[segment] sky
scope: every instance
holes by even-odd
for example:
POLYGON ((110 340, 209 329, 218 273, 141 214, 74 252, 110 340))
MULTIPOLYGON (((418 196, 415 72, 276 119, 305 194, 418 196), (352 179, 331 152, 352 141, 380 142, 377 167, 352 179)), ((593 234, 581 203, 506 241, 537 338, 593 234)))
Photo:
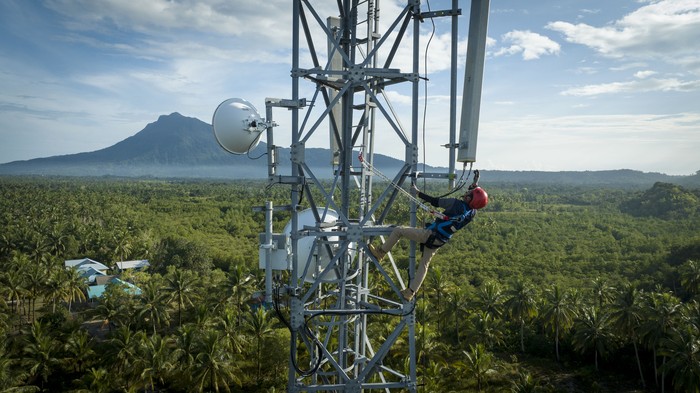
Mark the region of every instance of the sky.
MULTIPOLYGON (((229 97, 248 99, 265 117, 265 97, 291 98, 291 0, 204 0, 0 0, 0 163, 99 150, 135 134, 160 116, 176 112, 210 123, 216 106, 229 97)), ((488 170, 587 171, 626 169, 688 176, 700 170, 700 0, 491 0, 475 168, 488 170)), ((421 140, 419 158, 432 165, 447 166, 448 121, 450 18, 436 18, 421 24, 421 57, 422 74, 428 77, 420 92, 421 140)), ((461 0, 459 81, 460 101, 466 51, 469 1, 461 0)), ((275 143, 282 146, 289 141, 289 114, 275 112, 275 143)), ((408 113, 411 93, 400 87, 386 92, 398 113, 408 113)), ((384 27, 393 22, 405 1, 381 0, 380 15, 384 27)), ((405 149, 378 134, 377 152, 401 159, 405 149)), ((322 16, 334 15, 335 1, 310 1, 322 16)), ((423 11, 450 9, 450 0, 422 1, 423 11)), ((392 67, 411 72, 410 56, 399 53, 392 67)), ((327 147, 328 136, 309 139, 308 146, 327 147)), ((302 94, 313 94, 313 86, 302 86, 302 94)))

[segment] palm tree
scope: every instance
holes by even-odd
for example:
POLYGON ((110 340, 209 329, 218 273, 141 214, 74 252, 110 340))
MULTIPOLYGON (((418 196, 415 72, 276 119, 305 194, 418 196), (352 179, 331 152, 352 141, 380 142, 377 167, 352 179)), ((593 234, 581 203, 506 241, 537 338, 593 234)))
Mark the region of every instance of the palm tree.
MULTIPOLYGON (((436 307, 435 311, 438 316, 442 314, 442 302, 444 295, 444 293, 448 291, 449 282, 444 277, 440 268, 436 266, 435 268, 430 269, 428 277, 429 279, 429 284, 428 288, 432 288, 435 294, 436 298, 436 307)), ((443 334, 441 327, 441 318, 437 317, 437 330, 439 334, 443 334)))
POLYGON ((53 224, 47 236, 48 248, 48 252, 56 257, 61 257, 64 255, 66 248, 65 240, 69 237, 66 236, 66 225, 64 222, 56 220, 53 224))
POLYGON ((670 336, 662 340, 661 344, 660 353, 668 359, 667 361, 661 368, 664 372, 669 371, 672 375, 674 390, 686 392, 700 392, 700 336, 697 329, 687 327, 679 330, 674 330, 670 336))
POLYGON ((503 313, 503 305, 504 297, 500 287, 497 282, 492 281, 488 281, 479 288, 477 292, 476 307, 478 309, 488 313, 495 318, 500 318, 503 313))
MULTIPOLYGON (((671 294, 666 292, 661 293, 655 292, 649 295, 643 310, 644 319, 640 328, 640 336, 644 341, 648 347, 652 348, 654 361, 654 372, 656 384, 658 387, 658 372, 657 361, 658 349, 661 341, 667 338, 672 330, 678 325, 679 317, 681 313, 681 306, 680 301, 671 294)), ((665 375, 662 370, 661 381, 661 391, 665 392, 665 375)), ((662 355, 662 368, 666 361, 666 357, 662 355)))
POLYGON ((421 375, 425 389, 426 391, 433 392, 439 392, 444 390, 441 382, 445 380, 444 375, 444 371, 446 368, 446 363, 443 361, 436 361, 430 360, 426 367, 421 368, 422 371, 421 375))
POLYGON ((26 291, 22 271, 13 267, 1 275, 3 284, 2 288, 3 292, 11 303, 12 305, 12 310, 19 315, 21 307, 21 300, 25 297, 26 291))
POLYGON ((467 291, 461 287, 458 287, 454 290, 446 293, 447 303, 440 318, 444 319, 445 323, 447 324, 451 321, 453 325, 454 333, 454 339, 458 346, 460 345, 460 337, 461 329, 466 321, 465 315, 467 314, 467 291))
POLYGON ((238 319, 237 324, 239 327, 242 323, 242 311, 246 303, 246 299, 250 296, 250 285, 253 280, 253 276, 245 271, 243 265, 237 265, 229 272, 228 279, 228 283, 230 290, 230 297, 233 303, 237 308, 237 313, 238 319))
POLYGON ((5 392, 11 392, 11 389, 20 385, 21 381, 25 380, 27 376, 25 372, 16 368, 17 361, 14 356, 7 351, 7 343, 3 341, 0 345, 0 391, 5 392))
POLYGON ((68 366, 78 373, 82 373, 85 369, 93 363, 96 353, 93 347, 93 341, 87 331, 82 329, 71 332, 64 345, 64 349, 70 356, 68 359, 68 366))
POLYGON ((480 343, 474 345, 469 344, 469 351, 461 351, 465 356, 464 360, 460 360, 455 363, 455 365, 459 371, 460 369, 468 375, 472 375, 477 380, 477 388, 480 393, 484 383, 489 375, 495 373, 495 360, 493 354, 487 351, 484 345, 480 343))
POLYGON ((602 309, 604 305, 610 302, 614 299, 614 294, 615 288, 609 285, 605 279, 598 277, 596 277, 593 281, 592 291, 593 295, 596 300, 597 306, 600 309, 602 309))
POLYGON ((223 335, 222 339, 229 349, 235 353, 240 353, 244 343, 245 337, 241 334, 241 330, 238 325, 238 319, 241 312, 229 306, 221 310, 220 314, 216 319, 219 330, 223 335))
POLYGON ((501 320, 495 318, 488 312, 481 310, 475 313, 470 319, 469 336, 474 341, 484 345, 488 350, 505 344, 503 326, 501 320))
POLYGON ((230 303, 230 295, 231 291, 229 287, 229 274, 218 269, 214 270, 202 272, 198 272, 198 280, 201 282, 205 282, 208 284, 197 287, 196 296, 199 300, 200 304, 205 306, 210 310, 210 314, 217 312, 228 303, 230 303))
POLYGON ((50 251, 50 246, 48 238, 42 233, 34 233, 31 246, 30 246, 28 251, 28 255, 31 261, 35 264, 39 264, 46 263, 51 256, 50 251))
POLYGON ((101 302, 92 310, 90 314, 95 318, 97 318, 102 321, 101 328, 107 327, 109 332, 111 332, 113 327, 119 319, 121 312, 119 302, 111 301, 107 298, 103 297, 101 302))
POLYGON ((56 313, 56 306, 58 302, 66 297, 68 292, 64 276, 65 269, 50 269, 47 275, 48 277, 45 284, 45 294, 44 298, 45 302, 50 302, 52 306, 52 312, 56 313))
POLYGON ((518 278, 513 283, 506 293, 506 300, 504 304, 511 318, 515 318, 519 322, 520 334, 520 340, 521 352, 525 352, 524 341, 524 329, 526 322, 532 318, 536 317, 538 312, 536 298, 536 293, 533 287, 525 282, 522 278, 518 278))
POLYGON ((548 384, 542 385, 541 381, 537 379, 531 374, 528 372, 523 372, 521 371, 518 376, 518 380, 512 382, 511 393, 531 393, 548 392, 552 390, 548 384))
POLYGON ((0 257, 9 256, 18 249, 13 232, 17 229, 12 226, 7 226, 4 231, 0 236, 0 257))
POLYGON ((80 274, 76 268, 64 269, 64 277, 66 289, 65 294, 64 292, 65 297, 63 300, 67 301, 69 305, 68 310, 70 312, 72 307, 72 303, 78 301, 86 301, 87 281, 80 274))
POLYGON ((23 313, 24 315, 24 300, 29 298, 30 294, 28 288, 27 276, 26 272, 32 264, 27 255, 16 250, 12 250, 9 264, 5 273, 4 271, 2 277, 5 287, 1 289, 8 296, 8 300, 13 303, 13 308, 20 318, 20 325, 23 313))
POLYGON ((223 389, 230 392, 229 385, 235 383, 240 386, 241 382, 236 373, 237 369, 233 363, 230 352, 226 350, 226 346, 221 343, 221 336, 216 330, 206 330, 197 342, 197 354, 195 358, 192 375, 197 391, 202 393, 206 388, 213 389, 216 393, 223 389))
POLYGON ((139 377, 151 391, 157 391, 156 387, 158 382, 160 386, 164 386, 167 377, 174 368, 174 364, 172 361, 172 352, 169 347, 169 342, 158 334, 154 334, 144 340, 141 346, 139 346, 139 353, 135 360, 135 365, 137 369, 141 370, 139 377))
POLYGON ((153 278, 141 286, 141 293, 138 305, 137 304, 138 316, 145 322, 149 322, 152 328, 152 334, 156 335, 158 327, 164 324, 168 324, 170 317, 167 308, 167 294, 161 291, 161 284, 153 278))
POLYGON ((249 313, 245 316, 243 328, 246 333, 252 336, 255 347, 255 357, 257 365, 257 381, 260 382, 261 380, 263 349, 264 340, 274 334, 274 320, 270 317, 269 313, 262 308, 258 308, 258 309, 249 313))
POLYGON ((700 331, 700 301, 696 300, 691 301, 683 304, 682 310, 683 320, 693 327, 696 330, 700 331))
POLYGON ((114 367, 114 375, 120 375, 125 382, 128 390, 131 381, 136 378, 139 374, 135 368, 134 365, 139 353, 141 344, 145 341, 146 337, 143 331, 134 333, 126 326, 121 326, 115 330, 108 341, 107 357, 112 363, 114 367))
POLYGON ((698 263, 693 260, 689 260, 679 267, 679 273, 682 287, 692 295, 696 295, 700 294, 700 263, 698 263))
POLYGON ((560 289, 559 285, 555 284, 544 292, 544 304, 542 310, 542 319, 545 325, 554 331, 556 358, 560 362, 559 347, 559 341, 562 334, 569 330, 572 326, 576 311, 570 301, 568 294, 560 289))
POLYGON ((24 364, 30 376, 36 379, 40 378, 42 390, 44 385, 58 366, 59 360, 57 356, 59 349, 57 341, 53 338, 49 332, 49 327, 41 322, 35 320, 31 327, 30 333, 26 338, 26 343, 23 349, 24 355, 24 364))
POLYGON ((643 387, 646 386, 639 356, 637 343, 639 340, 639 331, 642 319, 642 301, 641 294, 632 284, 627 284, 619 293, 611 307, 611 315, 612 323, 620 334, 631 339, 634 349, 639 373, 643 387))
POLYGON ((24 275, 28 298, 29 297, 31 316, 33 322, 35 317, 36 302, 40 294, 45 290, 47 279, 46 268, 37 262, 26 265, 26 270, 24 271, 24 275))
POLYGON ((113 234, 114 250, 114 255, 118 260, 123 261, 127 260, 130 256, 132 251, 132 244, 130 236, 126 230, 121 230, 113 234))
POLYGON ((440 342, 437 332, 426 323, 417 323, 416 328, 417 347, 416 360, 417 363, 426 364, 430 361, 442 361, 444 360, 443 356, 445 352, 445 345, 440 342))
POLYGON ((81 379, 82 384, 88 388, 84 390, 80 390, 80 392, 93 393, 105 393, 112 392, 114 389, 110 385, 110 373, 104 368, 91 368, 81 379))
POLYGON ((174 364, 178 371, 177 377, 182 386, 191 386, 192 378, 192 369, 195 363, 195 359, 197 355, 197 345, 199 341, 199 337, 202 332, 192 324, 185 324, 177 329, 174 340, 173 359, 174 364))
POLYGON ((212 314, 212 308, 205 304, 197 304, 194 308, 189 314, 193 319, 192 323, 193 323, 199 328, 203 330, 210 327, 217 322, 212 314))
POLYGON ((177 306, 178 322, 178 326, 182 326, 182 311, 184 307, 193 305, 193 296, 194 298, 193 288, 195 284, 196 278, 192 272, 187 270, 177 268, 173 266, 169 266, 168 271, 165 277, 166 283, 165 291, 170 293, 170 301, 176 302, 177 306))
POLYGON ((595 369, 599 371, 598 362, 599 356, 604 357, 612 348, 615 342, 615 337, 610 327, 610 323, 609 316, 605 313, 599 313, 595 307, 587 307, 583 312, 581 318, 577 319, 574 325, 574 333, 572 339, 573 347, 582 353, 593 350, 595 362, 595 369))

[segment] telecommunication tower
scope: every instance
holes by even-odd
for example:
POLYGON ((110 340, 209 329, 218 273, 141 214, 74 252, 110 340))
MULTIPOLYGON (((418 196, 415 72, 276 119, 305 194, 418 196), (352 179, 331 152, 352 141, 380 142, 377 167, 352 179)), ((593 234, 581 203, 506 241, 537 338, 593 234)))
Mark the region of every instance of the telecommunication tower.
MULTIPOLYGON (((402 186, 419 177, 444 179, 454 185, 456 162, 471 163, 475 161, 479 111, 489 5, 489 0, 472 0, 469 14, 468 45, 462 98, 461 127, 457 133, 457 60, 458 28, 462 13, 457 0, 452 0, 450 9, 435 11, 423 7, 420 0, 408 0, 389 23, 380 23, 380 0, 345 0, 329 1, 293 0, 292 37, 291 99, 267 98, 264 119, 250 102, 236 97, 222 102, 213 115, 214 135, 221 146, 233 154, 244 154, 256 146, 264 132, 267 136, 268 184, 290 186, 291 202, 286 206, 274 206, 270 201, 258 209, 266 213, 266 231, 260 235, 260 266, 266 272, 266 302, 275 306, 291 333, 287 392, 308 392, 417 391, 414 302, 403 302, 400 292, 407 284, 393 259, 380 264, 368 251, 368 245, 391 231, 385 220, 404 190, 402 186), (449 131, 443 140, 428 141, 446 147, 447 173, 418 173, 420 83, 428 75, 420 75, 421 24, 434 18, 450 18, 451 28, 449 131), (279 174, 278 148, 274 143, 272 112, 276 107, 291 111, 291 174, 279 174), (327 131, 330 140, 332 177, 318 174, 305 158, 306 144, 313 135, 327 131), (381 134, 390 134, 393 142, 404 147, 404 165, 387 176, 373 160, 382 149, 376 142, 381 134), (403 117, 392 107, 390 90, 401 89, 411 97, 411 111, 403 117), (284 229, 277 233, 272 224, 275 211, 285 210, 291 217, 284 229), (411 59, 411 70, 395 68, 398 57, 411 59), (332 5, 334 16, 320 15, 321 6, 326 10, 332 5)), ((414 275, 417 246, 411 243, 406 278, 414 275)), ((415 202, 401 204, 409 205, 410 225, 417 225, 415 202)))

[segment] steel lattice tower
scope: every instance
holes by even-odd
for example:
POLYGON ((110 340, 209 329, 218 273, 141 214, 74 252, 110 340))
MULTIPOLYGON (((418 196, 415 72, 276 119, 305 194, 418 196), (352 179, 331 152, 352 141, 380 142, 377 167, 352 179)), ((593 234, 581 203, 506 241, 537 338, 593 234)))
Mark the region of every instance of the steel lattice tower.
MULTIPOLYGON (((408 0, 398 15, 380 29, 378 0, 338 0, 336 5, 329 1, 293 0, 292 31, 292 98, 266 100, 269 184, 287 184, 291 189, 291 204, 286 207, 273 207, 271 201, 265 206, 267 227, 261 238, 261 266, 266 266, 268 301, 272 301, 272 252, 287 248, 288 274, 276 276, 277 282, 286 280, 284 288, 275 291, 275 304, 287 300, 285 312, 291 334, 288 392, 391 390, 417 392, 414 302, 403 302, 399 291, 408 284, 401 277, 412 277, 415 269, 416 244, 410 246, 408 274, 400 272, 393 259, 380 263, 369 253, 368 245, 392 230, 384 222, 400 196, 398 188, 418 177, 420 64, 420 25, 429 18, 450 17, 452 25, 450 108, 450 131, 443 142, 448 151, 447 173, 419 173, 422 178, 441 178, 454 182, 455 161, 473 162, 476 134, 467 124, 477 127, 489 0, 473 0, 471 6, 468 50, 460 138, 457 143, 457 27, 461 11, 454 0, 450 9, 439 11, 423 11, 419 0, 408 0), (375 182, 374 158, 376 133, 390 133, 405 149, 404 166, 388 175, 392 181, 375 182), (277 174, 277 152, 272 139, 272 110, 278 106, 291 111, 291 175, 277 174), (306 145, 313 134, 327 132, 331 142, 333 179, 316 174, 305 158, 306 145), (395 112, 385 90, 389 87, 405 91, 411 98, 411 112, 403 119, 395 112), (277 209, 287 210, 291 216, 286 234, 273 233, 272 214, 277 209), (393 68, 397 55, 410 54, 412 67, 409 71, 393 68), (332 5, 335 17, 321 16, 317 8, 332 5), (389 352, 401 361, 388 361, 389 352), (462 157, 470 148, 471 156, 462 157), (302 211, 302 202, 309 207, 302 211)), ((417 224, 416 204, 403 201, 412 226, 417 224)))

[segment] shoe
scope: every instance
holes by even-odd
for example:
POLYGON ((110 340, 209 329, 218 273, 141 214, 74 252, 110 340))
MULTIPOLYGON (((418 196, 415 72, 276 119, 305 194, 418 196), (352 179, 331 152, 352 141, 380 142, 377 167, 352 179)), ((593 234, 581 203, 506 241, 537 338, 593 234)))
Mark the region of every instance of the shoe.
POLYGON ((377 261, 381 261, 387 253, 380 248, 370 243, 369 248, 369 249, 371 253, 377 260, 377 261))
POLYGON ((401 290, 402 297, 408 302, 410 302, 413 298, 415 294, 415 293, 410 287, 404 288, 406 289, 401 290))

